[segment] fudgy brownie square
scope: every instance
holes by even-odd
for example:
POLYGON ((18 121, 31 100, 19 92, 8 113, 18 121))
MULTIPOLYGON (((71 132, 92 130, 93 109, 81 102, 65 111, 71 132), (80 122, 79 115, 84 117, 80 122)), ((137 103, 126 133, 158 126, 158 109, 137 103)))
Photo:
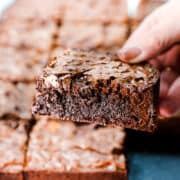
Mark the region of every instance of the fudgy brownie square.
POLYGON ((38 79, 37 88, 38 92, 36 97, 36 101, 33 107, 33 113, 43 115, 49 115, 62 120, 71 120, 81 122, 95 123, 103 125, 111 124, 129 128, 147 131, 153 131, 156 126, 156 110, 158 97, 159 83, 159 73, 155 68, 148 64, 132 65, 126 64, 120 61, 116 55, 112 54, 108 54, 74 50, 65 50, 58 57, 54 58, 44 70, 43 75, 38 79))
POLYGON ((59 121, 52 119, 45 118, 41 118, 34 127, 30 137, 27 154, 27 163, 25 169, 25 178, 28 180, 36 180, 53 179, 70 180, 79 179, 84 180, 97 179, 105 179, 109 180, 113 179, 127 179, 127 174, 125 158, 123 152, 122 153, 125 134, 121 128, 105 127, 96 127, 92 125, 75 125, 74 123, 67 121, 59 121))
POLYGON ((42 52, 46 52, 51 48, 52 42, 53 37, 56 31, 56 24, 52 21, 47 20, 43 20, 37 17, 35 18, 30 18, 22 20, 18 19, 6 19, 0 23, 0 35, 1 33, 0 40, 0 45, 3 46, 9 46, 17 48, 27 48, 36 50, 42 52))
POLYGON ((127 24, 120 24, 122 25, 116 24, 111 24, 105 25, 101 23, 74 23, 70 22, 72 23, 63 23, 58 33, 58 40, 57 44, 62 48, 68 48, 89 50, 100 51, 111 51, 121 47, 125 41, 126 41, 128 32, 128 28, 127 24))
POLYGON ((21 48, 16 49, 12 47, 10 47, 0 46, 0 65, 1 63, 0 70, 0 79, 2 80, 6 80, 16 82, 20 81, 29 82, 34 81, 39 74, 41 73, 42 69, 46 64, 48 59, 48 54, 35 51, 31 49, 21 48))
POLYGON ((5 81, 0 80, 0 116, 1 118, 7 116, 13 116, 19 118, 27 119, 31 119, 32 117, 31 109, 35 94, 35 84, 33 83, 28 83, 30 84, 24 83, 12 83, 5 81))
POLYGON ((0 179, 3 180, 23 180, 23 168, 25 160, 25 155, 27 139, 28 123, 28 122, 24 120, 10 119, 0 119, 0 179))
POLYGON ((64 21, 67 22, 89 22, 114 23, 124 23, 128 21, 128 14, 127 1, 125 0, 106 0, 102 1, 92 0, 69 0, 68 2, 67 0, 67 5, 64 17, 64 21))
POLYGON ((38 18, 46 20, 53 20, 57 18, 60 19, 62 19, 66 5, 66 2, 68 1, 54 0, 45 0, 47 1, 41 0, 29 0, 31 1, 23 0, 17 0, 4 12, 3 17, 7 19, 16 19, 20 20, 21 19, 34 18, 38 18))

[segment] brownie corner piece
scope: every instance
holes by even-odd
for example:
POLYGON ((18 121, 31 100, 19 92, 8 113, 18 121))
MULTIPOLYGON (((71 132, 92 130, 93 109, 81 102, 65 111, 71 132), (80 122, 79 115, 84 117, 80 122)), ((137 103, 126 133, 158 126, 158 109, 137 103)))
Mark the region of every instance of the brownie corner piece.
POLYGON ((58 57, 54 58, 44 70, 43 74, 39 79, 37 85, 38 92, 36 97, 36 101, 33 107, 33 113, 43 115, 50 115, 56 118, 81 122, 96 123, 102 125, 106 125, 110 124, 144 131, 153 131, 156 126, 156 112, 159 88, 159 72, 149 64, 129 65, 120 61, 116 55, 75 50, 65 50, 60 53, 58 57))

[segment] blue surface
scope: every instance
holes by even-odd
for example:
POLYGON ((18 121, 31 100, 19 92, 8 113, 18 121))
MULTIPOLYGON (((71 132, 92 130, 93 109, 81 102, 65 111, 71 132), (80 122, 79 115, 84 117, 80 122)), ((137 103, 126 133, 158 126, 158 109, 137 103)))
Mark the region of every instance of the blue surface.
POLYGON ((159 153, 135 152, 130 152, 132 153, 128 153, 129 165, 129 180, 180 180, 180 154, 165 154, 159 153))
POLYGON ((167 133, 162 134, 160 130, 158 133, 150 134, 146 133, 127 130, 126 147, 127 156, 128 162, 128 168, 129 180, 180 180, 180 130, 178 125, 179 132, 178 135, 170 132, 176 132, 171 129, 173 131, 167 131, 167 133))

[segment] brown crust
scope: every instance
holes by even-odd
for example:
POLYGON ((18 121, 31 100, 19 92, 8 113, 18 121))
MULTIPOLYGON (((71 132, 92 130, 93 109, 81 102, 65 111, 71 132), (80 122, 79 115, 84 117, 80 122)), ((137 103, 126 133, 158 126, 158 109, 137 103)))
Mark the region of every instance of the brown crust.
POLYGON ((103 179, 104 180, 127 180, 127 173, 125 172, 87 172, 83 173, 77 172, 72 172, 68 173, 64 172, 60 173, 59 172, 55 172, 49 171, 51 172, 45 171, 25 171, 25 179, 30 180, 45 180, 43 179, 50 180, 60 180, 58 179, 65 180, 99 180, 103 179))

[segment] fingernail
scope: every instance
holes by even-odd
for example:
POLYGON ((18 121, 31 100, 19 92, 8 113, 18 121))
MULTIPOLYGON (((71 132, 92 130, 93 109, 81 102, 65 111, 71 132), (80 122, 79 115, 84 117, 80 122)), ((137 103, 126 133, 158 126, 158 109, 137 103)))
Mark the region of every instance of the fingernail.
POLYGON ((136 58, 140 56, 142 52, 140 48, 134 47, 130 47, 132 48, 124 48, 119 50, 118 53, 119 58, 123 61, 128 62, 133 62, 136 58))

